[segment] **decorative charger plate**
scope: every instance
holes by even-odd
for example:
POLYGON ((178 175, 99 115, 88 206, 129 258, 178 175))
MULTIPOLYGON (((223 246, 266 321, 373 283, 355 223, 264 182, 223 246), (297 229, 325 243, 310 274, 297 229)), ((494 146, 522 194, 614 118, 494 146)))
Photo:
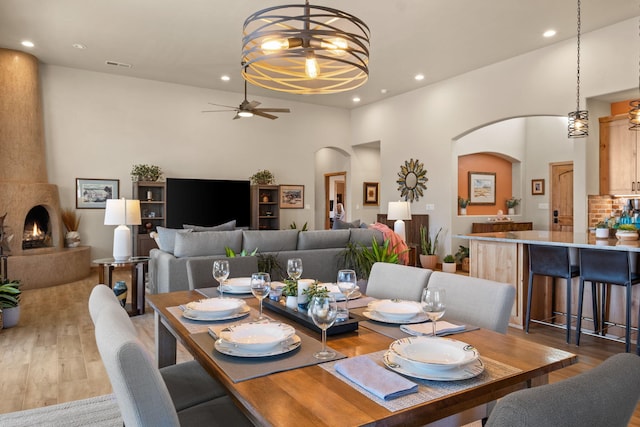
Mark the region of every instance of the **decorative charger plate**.
POLYGON ((429 370, 427 367, 420 370, 415 369, 415 367, 404 360, 399 358, 397 354, 390 350, 384 354, 383 359, 384 364, 390 369, 405 376, 427 380, 440 381, 455 381, 473 378, 481 374, 484 370, 484 365, 481 359, 479 358, 469 364, 454 368, 445 370, 429 370))
POLYGON ((419 336, 399 339, 391 343, 389 351, 393 352, 400 358, 419 369, 425 368, 442 370, 454 368, 466 365, 478 359, 479 354, 475 347, 460 341, 448 338, 419 336))
POLYGON ((193 312, 187 309, 182 313, 182 316, 190 320, 212 322, 223 321, 237 319, 246 316, 251 310, 249 306, 245 304, 245 305, 240 308, 240 310, 228 316, 224 317, 217 317, 213 318, 199 313, 193 312))

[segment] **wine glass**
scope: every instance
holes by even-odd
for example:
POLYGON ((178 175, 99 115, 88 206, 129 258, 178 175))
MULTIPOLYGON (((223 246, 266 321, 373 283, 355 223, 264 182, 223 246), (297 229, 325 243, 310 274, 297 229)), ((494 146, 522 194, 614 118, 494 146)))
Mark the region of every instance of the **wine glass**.
POLYGON ((302 261, 300 258, 291 258, 293 259, 288 259, 287 264, 287 273, 291 279, 297 281, 302 275, 303 270, 302 261))
POLYGON ((251 277, 251 291, 255 297, 259 300, 260 304, 259 309, 259 316, 256 320, 260 320, 264 319, 262 312, 262 302, 264 298, 268 296, 271 288, 271 281, 269 273, 260 272, 258 273, 253 273, 251 277))
POLYGON ((445 289, 433 289, 427 288, 423 291, 421 303, 424 311, 432 322, 432 335, 436 337, 436 321, 441 318, 444 314, 446 306, 445 303, 445 289))
POLYGON ((330 359, 335 357, 336 353, 326 348, 326 330, 333 325, 336 320, 338 310, 336 301, 334 296, 330 295, 325 296, 314 296, 308 306, 308 311, 311 315, 313 321, 322 331, 322 349, 314 354, 314 357, 321 360, 330 359))
POLYGON ((337 277, 337 285, 341 293, 345 295, 345 314, 347 321, 349 317, 349 311, 348 306, 349 298, 355 290, 357 281, 356 274, 354 270, 344 269, 339 271, 337 277))
POLYGON ((215 260, 213 264, 213 276, 219 284, 218 289, 220 299, 223 298, 223 285, 230 273, 229 264, 228 260, 215 260))

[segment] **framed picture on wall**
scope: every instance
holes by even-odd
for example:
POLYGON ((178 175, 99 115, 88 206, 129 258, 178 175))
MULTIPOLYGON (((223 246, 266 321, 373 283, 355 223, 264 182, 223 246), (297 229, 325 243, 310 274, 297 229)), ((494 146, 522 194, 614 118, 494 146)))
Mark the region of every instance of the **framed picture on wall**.
POLYGON ((484 172, 468 172, 469 186, 469 199, 471 205, 496 205, 496 173, 484 172))
POLYGON ((363 206, 379 206, 379 182, 363 182, 363 206))
POLYGON ((106 199, 115 199, 119 198, 119 179, 96 179, 76 178, 76 209, 106 209, 106 199))
POLYGON ((283 209, 304 209, 304 185, 279 185, 279 207, 283 209))
POLYGON ((532 195, 543 195, 545 194, 544 179, 534 179, 530 182, 532 182, 532 195))

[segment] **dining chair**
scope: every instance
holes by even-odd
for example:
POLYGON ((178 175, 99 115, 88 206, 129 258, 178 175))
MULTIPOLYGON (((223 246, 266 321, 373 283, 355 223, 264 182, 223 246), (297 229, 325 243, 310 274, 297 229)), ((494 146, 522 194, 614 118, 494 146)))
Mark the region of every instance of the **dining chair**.
POLYGON ((499 400, 489 417, 485 427, 522 427, 545 426, 580 427, 591 426, 626 427, 640 398, 640 357, 627 353, 620 353, 610 357, 600 364, 588 371, 558 382, 513 392, 499 400))
MULTIPOLYGON (((161 368, 160 372, 172 398, 175 408, 180 411, 226 394, 224 387, 207 373, 197 361, 193 360, 161 368)), ((112 317, 121 317, 123 326, 128 328, 130 333, 137 337, 135 326, 111 289, 105 285, 99 284, 93 288, 89 298, 89 309, 92 320, 95 326, 103 312, 108 311, 112 317)))
MULTIPOLYGON (((218 286, 218 282, 213 278, 212 271, 214 260, 210 258, 195 258, 187 260, 186 264, 189 289, 191 290, 208 287, 214 287, 218 286)), ((229 262, 229 278, 240 277, 251 277, 252 274, 258 272, 258 262, 256 256, 235 256, 237 257, 226 258, 229 262)))
MULTIPOLYGON (((526 314, 525 317, 525 330, 528 334, 531 317, 531 309, 533 293, 534 275, 565 279, 566 299, 566 342, 570 344, 571 338, 571 317, 572 313, 571 302, 571 279, 580 275, 580 269, 576 262, 571 258, 575 257, 568 247, 532 244, 528 245, 529 259, 529 271, 526 314)), ((552 284, 552 300, 555 300, 555 284, 552 284)))
POLYGON ((380 262, 375 262, 370 272, 367 284, 366 291, 367 296, 373 297, 379 299, 400 299, 405 300, 420 301, 423 289, 427 286, 432 270, 396 264, 380 262))
POLYGON ((429 278, 428 287, 445 289, 446 295, 446 307, 445 316, 457 322, 489 329, 503 334, 507 332, 511 312, 515 299, 515 287, 509 284, 495 281, 456 274, 434 271, 429 278))
POLYGON ((155 366, 151 356, 127 323, 131 321, 119 307, 107 306, 97 320, 95 331, 97 345, 111 383, 124 423, 127 427, 164 426, 249 426, 253 425, 237 407, 226 393, 204 401, 200 394, 204 391, 184 377, 181 381, 183 386, 177 395, 173 395, 161 371, 155 366), (182 408, 178 405, 189 400, 193 402, 196 398, 203 401, 182 408))
MULTIPOLYGON (((632 286, 640 282, 640 276, 632 270, 631 253, 626 251, 591 249, 580 249, 580 266, 581 274, 578 300, 576 344, 579 345, 581 333, 582 309, 584 282, 592 282, 593 299, 596 300, 596 284, 601 284, 601 312, 598 326, 598 318, 594 314, 594 330, 599 330, 604 334, 606 307, 607 303, 607 285, 613 285, 624 286, 626 291, 625 318, 625 351, 629 353, 631 341, 630 337, 631 327, 631 311, 633 303, 632 294, 632 286)), ((597 309, 597 303, 594 302, 594 313, 597 309)))

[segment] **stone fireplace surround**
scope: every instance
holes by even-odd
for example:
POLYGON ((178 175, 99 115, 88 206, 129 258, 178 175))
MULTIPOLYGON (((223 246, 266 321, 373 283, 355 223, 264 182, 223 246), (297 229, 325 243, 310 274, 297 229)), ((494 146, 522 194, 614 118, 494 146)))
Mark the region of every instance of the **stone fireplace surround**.
POLYGON ((3 223, 8 235, 13 236, 8 243, 8 278, 21 280, 24 289, 46 287, 82 279, 90 274, 90 247, 64 248, 64 237, 59 195, 57 186, 48 183, 46 163, 40 86, 37 58, 29 54, 7 49, 0 49, 0 133, 0 216, 8 213, 3 223), (44 248, 22 249, 22 240, 27 214, 35 206, 43 206, 49 215, 52 246, 44 248))

